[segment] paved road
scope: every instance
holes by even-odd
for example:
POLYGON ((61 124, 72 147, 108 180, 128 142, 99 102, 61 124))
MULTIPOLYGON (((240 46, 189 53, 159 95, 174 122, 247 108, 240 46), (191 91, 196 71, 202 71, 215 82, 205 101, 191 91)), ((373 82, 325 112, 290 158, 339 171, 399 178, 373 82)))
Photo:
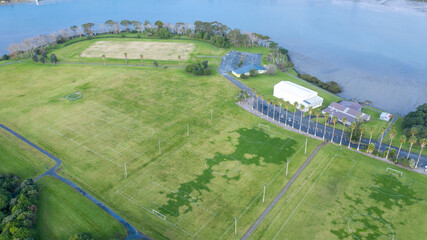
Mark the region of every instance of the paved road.
POLYGON ((35 182, 42 177, 47 176, 51 176, 65 183, 93 202, 117 220, 126 228, 128 235, 126 239, 142 239, 147 240, 152 239, 147 236, 141 233, 134 227, 120 216, 104 204, 88 193, 79 187, 71 181, 64 178, 60 176, 56 173, 57 168, 61 165, 62 161, 58 158, 40 147, 16 132, 7 127, 0 123, 0 127, 29 145, 42 153, 56 162, 56 165, 35 179, 35 182))
MULTIPOLYGON (((242 54, 246 55, 243 65, 261 64, 262 55, 260 54, 235 52, 236 51, 232 51, 223 57, 218 72, 238 87, 250 93, 250 88, 228 73, 237 68, 242 54)), ((316 124, 314 115, 310 122, 309 117, 302 117, 301 131, 313 135, 329 140, 333 139, 333 142, 338 143, 342 142, 343 146, 349 146, 349 133, 344 132, 344 135, 342 135, 341 125, 338 125, 334 131, 332 127, 327 126, 325 131, 325 126, 322 124, 318 124, 317 130, 315 127, 316 124), (311 124, 307 132, 307 130, 309 123, 311 124), (341 141, 341 135, 343 137, 341 141)), ((266 101, 262 101, 260 98, 255 100, 253 104, 255 109, 268 116, 289 126, 293 126, 297 129, 300 129, 301 116, 302 112, 297 110, 295 117, 293 112, 288 112, 286 119, 286 110, 276 106, 276 109, 273 104, 268 105, 266 101)), ((420 160, 419 167, 427 166, 427 156, 421 156, 420 160)), ((386 151, 389 146, 387 138, 381 144, 381 151, 386 151)), ((362 138, 360 147, 362 148, 368 145, 370 139, 362 138)), ((417 160, 419 152, 410 152, 410 158, 417 160)), ((408 151, 401 149, 400 157, 407 156, 408 151)), ((380 142, 374 139, 370 143, 374 143, 377 149, 379 148, 380 142)), ((331 95, 335 96, 335 95, 313 85, 317 89, 331 95)), ((358 144, 350 143, 350 147, 357 148, 358 144)), ((392 149, 398 150, 398 147, 391 146, 392 149)), ((290 74, 291 77, 298 78, 290 74)))
POLYGON ((307 159, 294 175, 290 180, 275 198, 264 211, 261 215, 250 228, 243 237, 242 240, 244 240, 248 239, 258 226, 264 219, 271 210, 277 203, 291 186, 294 182, 296 179, 309 163, 321 148, 327 144, 327 142, 324 142, 319 145, 318 145, 307 159))

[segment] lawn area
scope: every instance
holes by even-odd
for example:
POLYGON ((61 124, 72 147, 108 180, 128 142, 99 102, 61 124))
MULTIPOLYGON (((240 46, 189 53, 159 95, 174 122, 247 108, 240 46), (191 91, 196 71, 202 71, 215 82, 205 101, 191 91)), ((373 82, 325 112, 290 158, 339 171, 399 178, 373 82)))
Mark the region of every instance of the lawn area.
POLYGON ((126 230, 121 224, 96 205, 64 183, 52 177, 44 177, 37 182, 40 192, 39 198, 38 227, 38 234, 40 239, 66 240, 72 235, 77 233, 88 232, 96 239, 123 239, 126 235, 126 230))
MULTIPOLYGON (((279 71, 274 75, 269 75, 265 74, 259 75, 255 77, 251 77, 248 79, 239 79, 245 84, 251 88, 255 88, 256 91, 264 95, 266 99, 276 99, 273 95, 274 85, 281 81, 289 81, 300 85, 313 90, 317 92, 320 97, 324 98, 323 105, 319 109, 327 107, 331 102, 336 101, 340 101, 340 98, 321 91, 312 85, 302 80, 293 77, 285 73, 279 71)), ((290 108, 291 111, 294 108, 290 108)))
MULTIPOLYGON (((140 54, 144 55, 144 65, 148 65, 152 66, 154 61, 158 62, 160 66, 176 65, 180 64, 183 66, 194 61, 194 56, 198 55, 217 56, 222 56, 231 49, 220 49, 207 42, 193 40, 185 38, 177 39, 169 39, 135 38, 121 38, 113 37, 109 39, 107 35, 102 38, 98 38, 77 42, 77 40, 72 40, 66 43, 76 42, 67 46, 64 43, 59 45, 51 52, 57 55, 59 62, 80 62, 80 60, 84 63, 103 63, 101 49, 97 50, 100 52, 98 57, 79 57, 80 54, 84 53, 87 49, 92 48, 103 42, 111 42, 115 44, 124 43, 122 48, 114 49, 115 53, 122 50, 120 55, 115 54, 120 58, 112 58, 108 57, 111 53, 104 49, 106 52, 106 64, 125 64, 125 59, 124 54, 126 51, 129 55, 128 64, 141 64, 140 54), (155 46, 157 42, 160 47, 163 44, 194 44, 194 47, 191 52, 183 54, 180 63, 178 60, 179 53, 177 51, 175 56, 169 56, 149 57, 158 54, 155 47, 152 50, 142 51, 138 53, 132 52, 136 49, 126 49, 127 45, 133 43, 131 42, 151 44, 155 46), (171 58, 168 60, 160 60, 166 57, 171 58), (135 54, 137 59, 132 59, 135 54)), ((199 57, 199 61, 204 60, 212 61, 211 67, 218 67, 220 60, 213 58, 205 59, 199 57)), ((91 51, 92 55, 95 52, 91 51)), ((174 52, 170 52, 171 55, 174 52)))
POLYGON ((427 229, 422 226, 416 227, 412 223, 422 223, 426 221, 425 213, 427 209, 427 194, 425 190, 427 186, 427 178, 423 175, 402 169, 392 164, 382 162, 346 149, 340 150, 338 146, 328 145, 321 149, 293 185, 252 235, 251 239, 348 239, 423 239, 427 233, 427 229), (398 171, 395 171, 386 168, 392 168, 398 171))
POLYGON ((34 178, 40 175, 48 169, 54 166, 55 162, 49 158, 34 149, 11 134, 4 130, 0 129, 0 173, 11 173, 24 179, 29 178, 34 178))
MULTIPOLYGON (((400 145, 399 139, 403 134, 404 136, 402 122, 403 124, 403 118, 398 118, 394 124, 394 126, 396 131, 396 135, 394 139, 393 138, 393 143, 392 145, 399 147, 400 145)), ((414 144, 411 151, 414 152, 419 153, 420 149, 421 149, 419 143, 417 142, 418 143, 414 144)), ((402 149, 409 150, 410 145, 408 141, 409 138, 407 138, 407 142, 402 145, 402 149)), ((388 133, 385 138, 388 142, 389 141, 390 133, 388 133)), ((423 151, 423 155, 427 155, 427 149, 426 147, 423 151)))
POLYGON ((235 217, 239 219, 238 234, 236 238, 240 238, 294 174, 319 142, 308 138, 307 154, 304 153, 305 136, 289 132, 270 124, 246 112, 235 104, 234 98, 239 91, 232 83, 216 73, 211 76, 197 77, 187 73, 182 69, 159 69, 139 67, 78 65, 45 65, 29 63, 0 67, 0 81, 5 92, 0 98, 0 121, 64 160, 59 174, 70 179, 111 208, 143 232, 155 239, 183 239, 196 238, 203 239, 234 238, 233 227, 235 217), (71 103, 63 97, 79 91, 84 97, 71 103), (286 161, 290 161, 289 176, 285 176, 286 161), (259 123, 269 125, 270 130, 261 130, 259 123), (262 204, 262 194, 266 186, 266 202, 262 204), (125 164, 128 173, 125 177, 125 164))

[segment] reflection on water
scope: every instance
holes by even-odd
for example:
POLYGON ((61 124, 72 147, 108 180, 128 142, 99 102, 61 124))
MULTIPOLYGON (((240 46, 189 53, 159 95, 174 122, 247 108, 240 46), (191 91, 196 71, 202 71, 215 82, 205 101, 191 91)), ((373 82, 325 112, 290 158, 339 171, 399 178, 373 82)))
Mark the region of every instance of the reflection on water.
POLYGON ((21 4, 0 6, 0 53, 4 53, 10 43, 22 41, 26 37, 59 30, 59 29, 87 22, 101 23, 108 19, 162 20, 166 22, 192 22, 196 20, 211 21, 217 20, 230 26, 267 35, 292 51, 291 56, 300 71, 310 73, 325 81, 336 81, 344 87, 343 97, 373 101, 374 105, 395 113, 405 113, 414 109, 417 105, 427 102, 427 56, 426 42, 427 38, 427 3, 402 0, 272 0, 268 1, 254 0, 144 0, 70 0, 61 1, 56 4, 21 4))

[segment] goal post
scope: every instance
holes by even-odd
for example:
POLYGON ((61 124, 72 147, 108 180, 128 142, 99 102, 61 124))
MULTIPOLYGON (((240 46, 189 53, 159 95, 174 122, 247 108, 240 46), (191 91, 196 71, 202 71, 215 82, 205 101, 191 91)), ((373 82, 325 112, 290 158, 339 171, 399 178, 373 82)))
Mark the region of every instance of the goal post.
POLYGON ((395 169, 387 167, 386 172, 400 177, 403 177, 403 172, 401 171, 399 171, 395 169))
POLYGON ((154 209, 152 209, 152 213, 160 218, 164 220, 166 220, 166 216, 158 211, 154 209))
POLYGON ((259 123, 258 126, 260 128, 264 130, 270 131, 270 126, 263 124, 259 123))

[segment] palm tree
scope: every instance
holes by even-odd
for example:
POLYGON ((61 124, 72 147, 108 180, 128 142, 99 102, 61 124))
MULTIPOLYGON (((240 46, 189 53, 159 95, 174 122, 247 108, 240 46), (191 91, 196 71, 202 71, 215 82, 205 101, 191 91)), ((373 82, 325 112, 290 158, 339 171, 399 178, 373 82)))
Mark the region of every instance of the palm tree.
POLYGON ((359 141, 357 149, 359 151, 360 150, 360 146, 364 130, 365 130, 365 128, 362 124, 362 126, 360 126, 360 132, 361 130, 360 134, 359 141))
POLYGON ((298 102, 294 102, 294 113, 292 121, 292 128, 294 128, 294 124, 295 120, 296 112, 298 106, 298 102))
POLYGON ((413 144, 416 143, 417 139, 415 136, 411 136, 409 139, 410 147, 407 155, 407 159, 408 159, 412 148, 413 144))
POLYGON ((410 129, 410 132, 411 136, 415 136, 415 135, 417 132, 417 128, 413 127, 410 129))
POLYGON ((105 56, 106 55, 102 55, 103 63, 104 61, 104 67, 106 65, 105 56))
POLYGON ((313 135, 317 136, 317 131, 318 123, 318 119, 321 114, 321 112, 317 110, 314 112, 314 114, 316 117, 316 121, 315 134, 313 135))
POLYGON ((141 54, 140 53, 141 65, 143 65, 143 55, 141 54))
POLYGON ((354 131, 356 127, 356 123, 354 122, 352 122, 350 126, 351 132, 351 134, 349 140, 348 148, 352 147, 351 146, 351 141, 353 134, 354 131))
POLYGON ((371 126, 369 129, 370 133, 370 137, 368 145, 369 146, 371 142, 373 133, 374 133, 375 129, 375 128, 371 126))
POLYGON ((179 64, 180 66, 181 55, 178 55, 178 58, 179 64))
POLYGON ((390 138, 388 150, 386 155, 386 159, 388 159, 389 154, 391 147, 392 142, 396 134, 396 131, 393 129, 390 133, 389 140, 390 138))
POLYGON ((259 102, 260 94, 256 93, 257 109, 258 112, 259 110, 259 102))
POLYGON ((284 101, 281 99, 280 98, 279 103, 280 107, 279 118, 278 122, 280 123, 280 121, 282 114, 282 108, 283 110, 282 105, 284 101))
POLYGON ((341 137, 339 146, 340 145, 341 146, 342 145, 342 141, 345 129, 345 128, 347 121, 347 117, 344 117, 342 120, 343 127, 341 137))
POLYGON ((338 120, 337 116, 333 116, 332 118, 333 126, 333 130, 332 135, 331 142, 333 142, 334 134, 336 123, 338 120))
POLYGON ((288 110, 290 106, 290 102, 286 101, 285 101, 284 105, 285 103, 285 111, 286 109, 285 118, 285 125, 287 125, 288 114, 288 110))
POLYGON ((261 95, 261 99, 262 107, 261 105, 262 109, 262 115, 264 111, 264 103, 265 99, 264 95, 261 95))
POLYGON ((126 63, 127 65, 127 53, 124 53, 124 55, 126 63))
POLYGON ((299 131, 301 131, 303 123, 302 125, 302 123, 304 112, 305 106, 303 105, 301 105, 300 108, 301 113, 300 114, 301 117, 300 122, 299 131))
POLYGON ((427 139, 425 138, 421 139, 419 142, 421 147, 417 162, 416 163, 415 168, 419 167, 418 166, 419 161, 424 148, 425 147, 427 143, 427 139))
POLYGON ((307 130, 307 136, 309 133, 311 119, 311 116, 313 112, 313 108, 311 107, 310 106, 308 110, 309 116, 309 118, 307 130))
POLYGON ((402 135, 399 139, 400 145, 397 155, 397 159, 399 159, 399 155, 401 150, 402 145, 406 142, 407 139, 405 135, 402 135))
POLYGON ((252 105, 252 110, 254 110, 255 98, 256 93, 255 95, 255 89, 252 88, 251 90, 252 100, 253 98, 252 105))
POLYGON ((385 126, 384 128, 383 126, 380 131, 380 135, 381 133, 380 138, 380 144, 378 150, 379 151, 381 151, 381 147, 383 139, 383 135, 386 130, 385 126))
POLYGON ((323 134, 323 140, 325 140, 325 136, 327 123, 329 118, 329 112, 326 112, 324 117, 325 117, 324 131, 323 134))
POLYGON ((275 114, 276 104, 277 104, 275 100, 270 101, 272 102, 274 108, 273 109, 273 123, 275 119, 275 114))

